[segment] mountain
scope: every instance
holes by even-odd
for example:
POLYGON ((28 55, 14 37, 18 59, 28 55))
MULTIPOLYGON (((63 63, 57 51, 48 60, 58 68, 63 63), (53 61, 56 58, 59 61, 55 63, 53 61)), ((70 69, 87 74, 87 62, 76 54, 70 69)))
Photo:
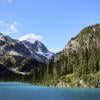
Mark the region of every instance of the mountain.
POLYGON ((92 25, 85 28, 75 37, 71 39, 61 52, 54 58, 54 62, 52 66, 53 66, 53 71, 55 71, 55 74, 57 79, 66 83, 66 85, 71 86, 84 86, 82 87, 91 86, 96 86, 100 85, 100 24, 95 24, 97 25, 92 25))
POLYGON ((34 43, 32 43, 26 40, 25 41, 21 41, 13 39, 11 37, 3 35, 4 34, 0 33, 0 80, 16 80, 14 81, 19 80, 19 81, 23 79, 23 80, 27 80, 29 81, 31 76, 30 76, 33 71, 35 70, 39 70, 43 67, 45 67, 45 66, 54 54, 55 53, 51 53, 42 43, 38 41, 34 41, 34 43))
POLYGON ((22 44, 23 43, 17 40, 15 40, 9 37, 10 36, 5 36, 2 34, 0 34, 0 55, 12 55, 25 56, 31 56, 31 54, 27 48, 22 44))
POLYGON ((30 51, 31 55, 31 56, 35 57, 34 56, 40 61, 46 61, 47 59, 47 61, 55 54, 51 52, 43 45, 45 44, 43 44, 39 41, 34 41, 34 43, 32 43, 28 41, 25 40, 23 41, 22 42, 26 48, 30 51), (42 58, 42 59, 41 60, 41 58, 42 58))
POLYGON ((13 39, 8 36, 4 36, 3 34, 0 34, 0 55, 11 55, 22 56, 31 57, 39 61, 40 62, 46 62, 50 59, 53 54, 53 53, 50 52, 41 42, 37 41, 33 42, 35 43, 30 43, 30 42, 26 40, 24 41, 20 41, 13 39))
POLYGON ((0 80, 7 80, 28 82, 45 85, 51 86, 51 85, 55 86, 70 87, 100 87, 100 24, 95 24, 97 25, 92 25, 87 27, 80 31, 80 33, 75 37, 70 40, 61 51, 54 55, 50 52, 48 50, 42 43, 38 41, 34 41, 34 43, 30 43, 29 41, 20 41, 12 39, 10 37, 0 34, 0 55, 1 53, 0 60, 0 80), (49 58, 50 57, 49 61, 45 61, 49 58))

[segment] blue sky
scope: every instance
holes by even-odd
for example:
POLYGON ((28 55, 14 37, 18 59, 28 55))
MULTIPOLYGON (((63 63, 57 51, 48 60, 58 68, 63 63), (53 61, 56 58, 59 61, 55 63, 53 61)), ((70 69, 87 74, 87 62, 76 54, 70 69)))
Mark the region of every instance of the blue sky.
POLYGON ((15 38, 22 40, 23 39, 31 39, 29 40, 37 39, 44 43, 51 51, 56 51, 62 50, 69 40, 80 32, 80 30, 89 25, 99 23, 100 21, 100 0, 0 0, 0 32, 4 32, 3 33, 12 37, 15 38))

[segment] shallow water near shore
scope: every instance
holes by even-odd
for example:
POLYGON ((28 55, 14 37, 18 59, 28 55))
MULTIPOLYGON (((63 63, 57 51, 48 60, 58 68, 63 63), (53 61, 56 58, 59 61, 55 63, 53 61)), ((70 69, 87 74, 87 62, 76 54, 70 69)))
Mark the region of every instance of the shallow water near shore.
POLYGON ((26 83, 12 82, 0 82, 0 100, 100 100, 100 89, 98 88, 61 88, 51 87, 39 86, 35 86, 31 84, 26 83))

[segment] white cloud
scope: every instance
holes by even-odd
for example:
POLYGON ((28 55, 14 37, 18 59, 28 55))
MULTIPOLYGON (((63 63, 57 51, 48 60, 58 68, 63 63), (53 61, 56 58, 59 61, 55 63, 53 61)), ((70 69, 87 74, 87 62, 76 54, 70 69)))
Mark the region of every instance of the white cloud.
POLYGON ((19 32, 18 31, 18 27, 17 29, 18 23, 15 21, 11 23, 10 24, 5 22, 1 20, 0 21, 0 32, 7 35, 15 33, 19 32))
POLYGON ((2 22, 4 21, 0 20, 0 24, 4 23, 2 22))
POLYGON ((32 42, 36 41, 34 40, 39 40, 39 41, 43 39, 44 38, 40 35, 32 33, 28 33, 30 34, 26 34, 20 37, 19 40, 21 41, 26 40, 32 42))
POLYGON ((6 3, 6 2, 10 4, 11 3, 15 0, 0 0, 0 2, 5 3, 6 3))
POLYGON ((16 33, 18 30, 16 26, 18 25, 17 22, 13 22, 10 26, 10 31, 14 33, 16 33))
POLYGON ((9 2, 7 3, 12 3, 14 1, 12 0, 6 0, 9 2))

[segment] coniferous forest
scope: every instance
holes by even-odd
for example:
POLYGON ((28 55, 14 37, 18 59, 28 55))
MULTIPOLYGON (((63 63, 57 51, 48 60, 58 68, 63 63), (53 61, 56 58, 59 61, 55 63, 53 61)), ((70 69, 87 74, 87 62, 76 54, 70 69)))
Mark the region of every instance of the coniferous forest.
POLYGON ((34 84, 38 84, 50 86, 54 86, 71 87, 100 87, 100 24, 95 24, 97 25, 92 25, 87 27, 80 31, 80 33, 75 37, 70 40, 67 45, 66 44, 62 51, 58 52, 58 53, 53 55, 51 59, 47 62, 39 62, 34 59, 30 57, 22 56, 3 55, 0 56, 0 80, 3 81, 16 81, 29 82, 34 84), (18 72, 13 72, 15 71, 10 70, 10 68, 15 68, 17 67, 18 72))

